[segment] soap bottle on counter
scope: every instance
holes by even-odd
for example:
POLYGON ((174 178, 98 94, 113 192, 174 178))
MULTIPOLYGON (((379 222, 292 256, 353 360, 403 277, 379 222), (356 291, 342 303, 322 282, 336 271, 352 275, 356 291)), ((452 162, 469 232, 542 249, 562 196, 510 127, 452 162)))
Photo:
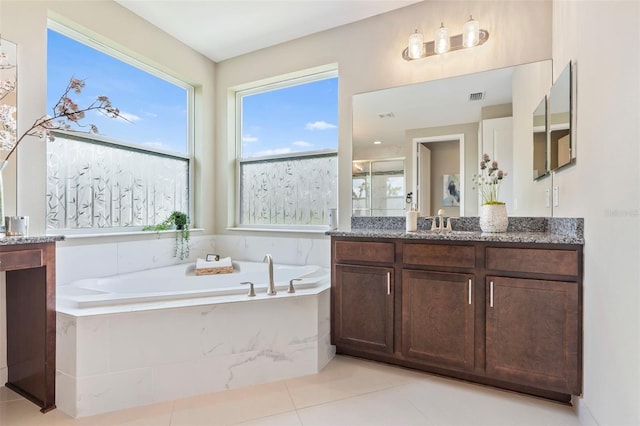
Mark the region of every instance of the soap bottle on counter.
POLYGON ((417 221, 419 213, 416 208, 416 204, 411 204, 410 210, 406 212, 406 232, 413 232, 417 231, 417 221))

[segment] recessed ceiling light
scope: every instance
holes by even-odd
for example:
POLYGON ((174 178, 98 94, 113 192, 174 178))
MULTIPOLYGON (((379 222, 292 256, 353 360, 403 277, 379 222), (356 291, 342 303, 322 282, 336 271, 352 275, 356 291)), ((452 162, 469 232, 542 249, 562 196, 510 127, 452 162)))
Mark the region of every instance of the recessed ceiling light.
POLYGON ((374 145, 378 145, 382 144, 382 142, 378 140, 377 140, 373 142, 374 145))

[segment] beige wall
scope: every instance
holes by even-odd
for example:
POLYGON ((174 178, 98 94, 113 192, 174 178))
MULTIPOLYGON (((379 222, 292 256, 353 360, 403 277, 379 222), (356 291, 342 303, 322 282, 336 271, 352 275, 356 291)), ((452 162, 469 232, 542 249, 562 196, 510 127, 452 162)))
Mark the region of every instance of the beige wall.
POLYGON ((431 212, 422 212, 422 216, 431 216, 436 215, 439 209, 444 209, 446 217, 460 217, 460 207, 443 207, 443 176, 446 174, 460 174, 460 150, 458 141, 440 141, 426 144, 431 151, 431 188, 430 192, 431 196, 431 212))
MULTIPOLYGON (((350 179, 351 167, 351 139, 352 95, 364 92, 542 60, 550 58, 551 36, 551 1, 528 1, 426 1, 375 17, 222 62, 218 64, 216 79, 216 153, 217 163, 215 190, 216 194, 233 194, 236 188, 233 177, 234 157, 234 130, 228 110, 231 101, 229 89, 246 83, 336 62, 339 67, 339 225, 342 230, 350 227, 351 198, 350 179), (408 36, 417 26, 426 34, 432 34, 442 20, 452 27, 461 27, 470 11, 491 34, 488 43, 477 48, 410 62, 401 59, 401 52, 406 46, 408 36)), ((216 198, 216 232, 224 233, 229 225, 233 225, 234 199, 230 196, 216 198)))
POLYGON ((585 219, 584 298, 584 397, 578 401, 579 412, 586 425, 592 419, 601 424, 640 425, 640 166, 640 57, 638 49, 640 38, 640 1, 579 1, 553 0, 553 44, 554 78, 558 76, 569 60, 575 61, 577 88, 577 128, 574 134, 577 142, 577 164, 554 174, 553 181, 560 193, 560 205, 554 209, 554 215, 565 217, 577 216, 585 219))

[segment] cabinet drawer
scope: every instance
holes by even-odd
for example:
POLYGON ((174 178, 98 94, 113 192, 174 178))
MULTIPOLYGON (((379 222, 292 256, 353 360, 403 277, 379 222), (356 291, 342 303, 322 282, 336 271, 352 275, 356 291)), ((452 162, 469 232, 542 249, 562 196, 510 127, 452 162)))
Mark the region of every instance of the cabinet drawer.
POLYGON ((42 265, 42 250, 38 249, 26 250, 0 253, 0 271, 5 271, 23 269, 43 266, 42 265))
POLYGON ((493 270, 532 273, 573 276, 577 276, 579 272, 578 252, 573 250, 535 249, 501 248, 490 247, 486 249, 486 269, 493 270))
POLYGON ((414 265, 437 266, 450 267, 475 268, 475 246, 469 246, 448 245, 426 244, 404 244, 403 251, 403 263, 414 265))
POLYGON ((335 258, 336 262, 353 261, 378 262, 391 263, 395 262, 395 244, 391 242, 370 242, 348 241, 335 241, 335 258))

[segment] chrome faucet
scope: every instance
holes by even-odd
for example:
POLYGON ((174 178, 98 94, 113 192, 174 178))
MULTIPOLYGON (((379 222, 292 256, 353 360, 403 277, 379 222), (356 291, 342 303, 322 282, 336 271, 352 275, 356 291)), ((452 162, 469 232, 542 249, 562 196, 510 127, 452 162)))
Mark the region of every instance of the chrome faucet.
POLYGON ((268 288, 267 295, 276 295, 275 285, 274 281, 273 268, 273 260, 271 255, 270 254, 266 254, 263 260, 263 262, 267 262, 268 264, 269 283, 268 288))

